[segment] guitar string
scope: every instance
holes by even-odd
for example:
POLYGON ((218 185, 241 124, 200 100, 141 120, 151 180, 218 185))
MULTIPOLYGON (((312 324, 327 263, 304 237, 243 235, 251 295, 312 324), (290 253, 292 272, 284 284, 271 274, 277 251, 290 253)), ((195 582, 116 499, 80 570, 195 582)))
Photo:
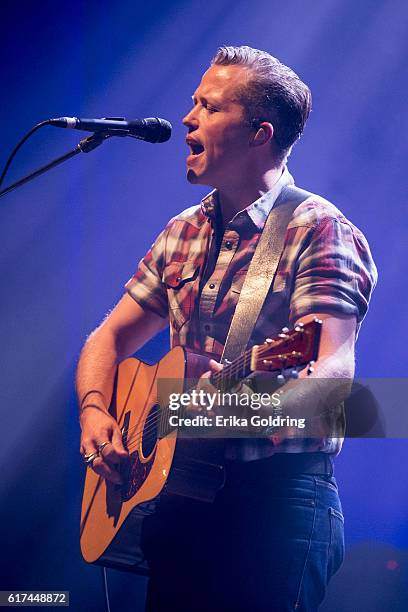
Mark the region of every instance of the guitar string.
MULTIPOLYGON (((128 431, 129 440, 128 449, 133 448, 138 445, 144 435, 148 434, 153 432, 157 425, 157 421, 161 420, 162 422, 165 421, 164 414, 170 409, 166 408, 158 413, 153 414, 148 416, 142 429, 137 430, 138 425, 128 431)), ((319 415, 316 415, 312 418, 319 418, 319 415)), ((198 414, 191 416, 199 416, 198 414)))
MULTIPOLYGON (((245 354, 236 360, 239 364, 232 369, 232 374, 236 374, 242 368, 244 372, 244 368, 248 359, 248 353, 243 353, 245 354)), ((226 378, 224 371, 220 372, 214 373, 212 377, 214 382, 217 383, 223 380, 225 381, 232 378, 231 372, 226 378)), ((133 433, 134 428, 130 428, 127 433, 133 433)), ((146 423, 149 418, 148 416, 145 422, 146 423)), ((138 425, 134 426, 137 427, 138 425)), ((158 402, 153 402, 156 403, 158 402)), ((235 366, 235 362, 234 363, 235 366)))
MULTIPOLYGON (((137 426, 130 430, 129 430, 128 434, 131 433, 130 440, 131 444, 128 444, 128 449, 132 448, 138 444, 142 438, 143 434, 151 433, 154 429, 156 425, 156 421, 160 420, 168 409, 167 407, 163 410, 161 410, 159 414, 150 415, 145 421, 145 426, 140 430, 135 431, 137 428, 137 426)), ((329 407, 318 414, 313 416, 312 419, 313 420, 317 419, 331 411, 329 407)))
MULTIPOLYGON (((250 361, 252 354, 252 349, 248 350, 242 356, 235 361, 230 365, 236 367, 232 367, 226 372, 229 374, 226 378, 224 371, 215 373, 212 377, 215 382, 224 382, 229 379, 229 380, 242 369, 245 372, 246 361, 250 361)), ((133 446, 138 444, 144 434, 152 432, 156 426, 156 423, 162 415, 164 411, 161 411, 160 416, 156 416, 156 414, 148 416, 142 429, 135 431, 139 425, 139 424, 128 430, 127 434, 133 442, 133 446)), ((269 346, 258 345, 258 351, 262 357, 262 353, 267 353, 271 350, 269 346)), ((129 444, 127 448, 131 448, 129 444)), ((289 339, 285 339, 286 342, 289 339)))
MULTIPOLYGON (((226 382, 229 378, 229 380, 242 369, 243 372, 245 372, 245 368, 248 363, 245 362, 250 361, 252 349, 244 353, 241 357, 237 359, 238 365, 233 361, 235 367, 230 369, 227 373, 230 374, 226 377, 224 371, 220 372, 214 373, 212 377, 214 382, 217 384, 219 382, 226 382)), ((155 425, 154 421, 158 419, 151 415, 151 417, 148 416, 145 422, 145 425, 143 429, 135 433, 143 433, 143 431, 149 431, 149 425, 153 426, 155 425), (145 426, 149 419, 151 422, 147 427, 145 426)), ((133 434, 135 429, 140 425, 136 425, 135 427, 128 430, 127 434, 133 434)), ((270 350, 266 346, 264 350, 261 346, 262 351, 261 352, 270 350)))
MULTIPOLYGON (((231 381, 240 370, 243 376, 245 371, 251 360, 252 356, 253 348, 246 351, 227 368, 220 372, 214 373, 211 377, 214 383, 231 381)), ((147 417, 143 430, 135 431, 139 424, 128 430, 127 435, 131 434, 134 440, 139 434, 143 436, 143 432, 148 433, 154 428, 159 417, 152 415, 147 417), (149 419, 150 423, 146 426, 149 419)), ((257 350, 257 358, 262 357, 264 353, 270 352, 270 344, 258 345, 257 350)), ((296 334, 281 339, 281 342, 277 342, 278 346, 283 343, 292 342, 296 338, 296 334)), ((296 327, 295 331, 299 331, 296 327)))
MULTIPOLYGON (((131 443, 127 445, 127 450, 133 449, 133 448, 137 447, 146 431, 147 430, 143 429, 135 433, 135 434, 131 439, 131 443)), ((312 422, 318 419, 319 419, 327 414, 331 411, 331 408, 326 408, 326 409, 311 417, 312 422)), ((156 417, 159 418, 161 417, 156 417)))

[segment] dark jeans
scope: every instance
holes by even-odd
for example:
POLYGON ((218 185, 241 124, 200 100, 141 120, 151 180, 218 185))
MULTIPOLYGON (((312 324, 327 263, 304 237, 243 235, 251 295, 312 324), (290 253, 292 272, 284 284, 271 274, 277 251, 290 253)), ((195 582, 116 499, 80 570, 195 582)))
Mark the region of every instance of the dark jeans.
POLYGON ((234 467, 229 476, 225 487, 218 495, 214 505, 172 497, 163 500, 157 514, 151 519, 145 534, 145 550, 153 572, 149 581, 146 608, 147 612, 172 611, 256 612, 267 611, 276 612, 293 610, 310 611, 317 610, 324 597, 327 584, 342 563, 344 552, 343 517, 335 478, 327 475, 301 474, 288 477, 273 473, 268 481, 258 482, 256 461, 240 475, 240 467, 234 467))

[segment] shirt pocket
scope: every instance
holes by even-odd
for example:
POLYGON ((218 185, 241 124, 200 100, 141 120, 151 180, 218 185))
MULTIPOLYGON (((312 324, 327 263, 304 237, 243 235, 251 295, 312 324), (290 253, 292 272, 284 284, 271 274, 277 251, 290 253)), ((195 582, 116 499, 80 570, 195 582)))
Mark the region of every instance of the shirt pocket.
POLYGON ((169 307, 170 322, 177 331, 190 319, 195 301, 195 297, 197 292, 197 283, 195 282, 198 278, 199 268, 196 264, 188 262, 172 262, 165 267, 163 271, 162 281, 166 287, 169 307))
MULTIPOLYGON (((269 289, 268 293, 274 293, 278 294, 286 292, 288 288, 289 280, 289 275, 284 272, 277 272, 272 285, 269 289)), ((242 290, 245 280, 248 269, 242 269, 238 270, 234 276, 233 281, 231 287, 231 292, 236 294, 240 294, 242 290)))

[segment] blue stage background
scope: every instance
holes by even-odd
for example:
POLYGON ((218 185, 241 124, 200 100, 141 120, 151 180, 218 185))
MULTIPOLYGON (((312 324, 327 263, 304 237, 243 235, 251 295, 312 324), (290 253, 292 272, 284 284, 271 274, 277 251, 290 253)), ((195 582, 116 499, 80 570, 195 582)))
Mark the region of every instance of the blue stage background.
MULTIPOLYGON (((173 122, 173 138, 167 143, 155 146, 130 139, 112 139, 90 154, 83 154, 0 200, 1 275, 1 373, 2 439, 0 443, 3 558, 0 589, 71 590, 72 610, 103 610, 100 569, 84 565, 79 554, 78 533, 83 466, 78 453, 79 439, 73 383, 76 361, 85 338, 121 296, 124 284, 165 222, 179 210, 198 202, 207 189, 189 185, 185 179, 185 130, 180 120, 190 106, 191 95, 219 44, 246 44, 267 50, 292 67, 310 86, 314 96, 313 110, 302 141, 295 148, 288 165, 298 185, 331 199, 366 234, 379 270, 379 283, 357 345, 357 372, 359 376, 406 377, 406 255, 407 217, 402 188, 407 156, 406 78, 408 27, 408 7, 402 0, 332 0, 315 2, 263 0, 176 1, 147 4, 126 0, 119 4, 74 0, 68 7, 49 2, 19 2, 2 8, 2 60, 1 166, 20 137, 38 121, 63 115, 84 117, 123 116, 129 118, 161 116, 173 122)), ((347 440, 336 466, 346 517, 347 559, 331 585, 324 610, 332 612, 408 610, 407 440, 347 440)), ((84 133, 46 128, 33 136, 18 154, 5 184, 75 146, 84 133)), ((143 610, 145 579, 110 571, 113 610, 143 610)), ((166 351, 167 341, 163 333, 144 353, 153 359, 166 351)))

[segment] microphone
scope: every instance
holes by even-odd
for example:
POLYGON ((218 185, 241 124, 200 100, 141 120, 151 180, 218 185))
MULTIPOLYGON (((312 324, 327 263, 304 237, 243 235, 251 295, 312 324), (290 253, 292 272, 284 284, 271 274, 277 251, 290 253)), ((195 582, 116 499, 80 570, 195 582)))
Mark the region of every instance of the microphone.
POLYGON ((119 117, 110 117, 98 119, 91 119, 71 117, 61 117, 48 120, 48 123, 56 127, 67 128, 93 132, 105 132, 113 136, 131 136, 148 142, 155 143, 165 142, 170 139, 172 127, 167 120, 159 118, 149 118, 127 121, 123 118, 119 117))

